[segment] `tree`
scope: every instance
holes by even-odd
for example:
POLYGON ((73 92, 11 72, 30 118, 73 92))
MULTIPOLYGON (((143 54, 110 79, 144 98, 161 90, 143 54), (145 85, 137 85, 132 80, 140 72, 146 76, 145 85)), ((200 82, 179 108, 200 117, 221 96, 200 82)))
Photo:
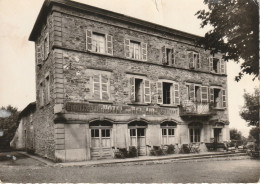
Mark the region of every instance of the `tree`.
POLYGON ((200 10, 194 15, 197 15, 197 18, 202 20, 201 29, 208 25, 214 27, 209 31, 208 31, 202 39, 198 41, 198 45, 204 45, 206 49, 210 49, 213 55, 218 52, 224 53, 223 59, 228 60, 233 60, 238 63, 240 58, 244 60, 241 64, 241 70, 234 80, 239 81, 244 74, 254 75, 255 79, 259 74, 259 69, 258 71, 259 63, 259 44, 258 40, 259 36, 259 12, 258 14, 259 9, 257 0, 204 0, 204 4, 208 5, 208 10, 200 10))
POLYGON ((244 93, 244 97, 245 103, 240 112, 240 116, 247 122, 248 122, 248 126, 259 126, 259 97, 260 92, 259 89, 256 88, 253 94, 251 94, 246 92, 244 93))
POLYGON ((8 115, 1 116, 0 119, 0 129, 4 130, 4 135, 1 139, 0 142, 0 146, 4 147, 5 148, 9 148, 10 145, 9 145, 11 141, 15 134, 16 130, 18 126, 18 122, 19 110, 18 112, 17 108, 13 107, 10 105, 6 107, 2 107, 0 110, 1 114, 6 114, 8 115))
POLYGON ((249 132, 249 136, 248 139, 253 139, 251 138, 255 139, 257 143, 259 142, 259 138, 260 128, 258 127, 254 127, 252 128, 251 128, 249 132))
POLYGON ((230 140, 242 140, 242 133, 236 129, 235 128, 231 128, 233 129, 230 129, 230 140))

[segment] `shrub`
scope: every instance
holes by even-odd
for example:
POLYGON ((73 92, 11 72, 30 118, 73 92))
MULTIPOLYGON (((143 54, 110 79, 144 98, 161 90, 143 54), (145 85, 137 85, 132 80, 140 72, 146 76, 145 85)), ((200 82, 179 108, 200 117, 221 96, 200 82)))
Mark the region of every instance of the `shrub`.
POLYGON ((130 146, 129 148, 128 157, 130 158, 137 157, 138 156, 138 152, 136 147, 134 146, 130 146))
POLYGON ((155 156, 159 156, 163 155, 163 150, 158 146, 153 146, 153 149, 150 150, 150 155, 155 156))
POLYGON ((174 145, 171 144, 171 145, 166 146, 168 147, 167 150, 167 154, 174 154, 175 149, 174 145))
POLYGON ((181 153, 190 153, 190 148, 189 150, 188 144, 183 144, 181 149, 181 153))

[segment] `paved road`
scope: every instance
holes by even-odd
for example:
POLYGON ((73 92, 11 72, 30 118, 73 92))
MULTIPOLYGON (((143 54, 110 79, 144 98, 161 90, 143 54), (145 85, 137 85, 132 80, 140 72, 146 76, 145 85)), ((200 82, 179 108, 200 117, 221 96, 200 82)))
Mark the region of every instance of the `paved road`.
POLYGON ((259 180, 260 172, 260 160, 241 159, 243 160, 207 160, 195 162, 194 161, 177 163, 172 163, 145 165, 131 165, 125 166, 121 164, 117 165, 90 167, 81 167, 77 166, 69 167, 60 167, 44 166, 41 164, 35 164, 28 166, 16 165, 18 166, 6 165, 0 165, 0 180, 3 182, 128 182, 186 182, 197 182, 201 183, 210 182, 223 182, 221 183, 233 182, 237 183, 256 182, 259 180))

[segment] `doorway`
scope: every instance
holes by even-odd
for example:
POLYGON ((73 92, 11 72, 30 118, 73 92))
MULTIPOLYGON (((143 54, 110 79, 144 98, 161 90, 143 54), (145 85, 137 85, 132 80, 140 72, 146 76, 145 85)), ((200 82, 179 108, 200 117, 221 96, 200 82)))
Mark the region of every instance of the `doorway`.
POLYGON ((222 129, 220 128, 214 128, 214 141, 218 143, 222 141, 221 139, 222 137, 222 129))

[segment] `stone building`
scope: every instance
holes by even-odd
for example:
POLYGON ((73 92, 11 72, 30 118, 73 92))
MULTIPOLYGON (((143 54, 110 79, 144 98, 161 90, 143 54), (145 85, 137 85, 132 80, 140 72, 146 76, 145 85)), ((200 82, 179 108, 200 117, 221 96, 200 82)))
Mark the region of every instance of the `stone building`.
POLYGON ((198 143, 202 145, 213 141, 222 142, 229 140, 229 127, 227 101, 227 84, 226 65, 221 54, 212 55, 202 47, 196 47, 195 42, 201 37, 159 25, 113 12, 76 2, 64 0, 46 0, 43 5, 30 36, 29 40, 35 42, 36 58, 36 87, 37 91, 36 110, 33 115, 34 145, 35 153, 57 161, 78 161, 113 157, 113 151, 119 148, 136 147, 139 155, 149 155, 149 149, 154 146, 198 143))

